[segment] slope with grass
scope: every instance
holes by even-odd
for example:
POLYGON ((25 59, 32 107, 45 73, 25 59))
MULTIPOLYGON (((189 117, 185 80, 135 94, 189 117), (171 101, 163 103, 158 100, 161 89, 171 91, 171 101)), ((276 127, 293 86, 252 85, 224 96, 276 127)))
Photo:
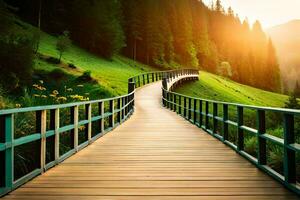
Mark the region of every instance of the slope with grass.
MULTIPOLYGON (((63 68, 67 72, 78 75, 85 71, 90 71, 93 78, 98 81, 98 83, 113 94, 117 95, 127 93, 127 79, 131 76, 148 71, 155 70, 155 68, 139 63, 129 59, 122 56, 116 56, 111 59, 113 60, 106 60, 102 58, 92 54, 74 45, 70 45, 72 46, 63 54, 62 59, 62 63, 58 66, 52 64, 52 65, 40 59, 37 62, 36 69, 50 71, 56 68, 63 68), (69 64, 75 65, 76 69, 68 68, 69 64)), ((58 57, 58 53, 56 49, 56 44, 57 38, 42 32, 40 46, 38 52, 43 56, 58 57)))
MULTIPOLYGON (((33 77, 30 77, 32 84, 23 86, 24 92, 12 94, 6 91, 5 88, 0 88, 0 109, 13 108, 19 106, 23 107, 52 104, 57 103, 65 103, 80 100, 69 98, 72 96, 85 97, 81 99, 99 99, 126 94, 128 85, 127 82, 129 77, 149 71, 158 70, 154 68, 140 63, 119 55, 114 56, 110 61, 95 55, 73 44, 63 54, 61 62, 58 62, 59 53, 56 48, 58 37, 50 35, 44 32, 40 32, 40 38, 39 47, 33 61, 33 77), (52 98, 54 90, 58 92, 57 98, 52 98), (84 87, 77 88, 78 85, 82 85, 84 87)), ((13 28, 18 32, 29 35, 34 32, 39 32, 36 27, 22 21, 17 18, 13 18, 14 23, 13 28)))
POLYGON ((270 92, 244 85, 235 82, 227 79, 207 72, 201 71, 199 81, 187 83, 183 85, 176 89, 176 92, 190 96, 219 101, 230 102, 252 105, 261 106, 279 107, 283 107, 288 98, 288 96, 270 92))

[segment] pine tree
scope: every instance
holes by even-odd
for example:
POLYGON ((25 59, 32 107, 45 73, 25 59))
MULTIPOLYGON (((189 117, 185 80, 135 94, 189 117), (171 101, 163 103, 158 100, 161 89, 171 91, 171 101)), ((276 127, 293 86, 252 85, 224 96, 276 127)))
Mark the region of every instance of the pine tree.
POLYGON ((294 109, 300 109, 300 105, 298 100, 294 92, 290 95, 290 96, 288 100, 285 104, 285 108, 294 109))
POLYGON ((294 93, 297 98, 300 98, 300 86, 298 81, 296 81, 295 88, 294 89, 294 93))
POLYGON ((229 7, 227 12, 228 16, 233 17, 234 17, 234 12, 232 8, 230 7, 229 7))
POLYGON ((69 33, 68 31, 64 31, 63 35, 59 36, 58 40, 57 41, 56 48, 59 53, 59 61, 60 63, 63 53, 70 47, 71 43, 71 40, 69 38, 69 33))
POLYGON ((222 13, 224 9, 223 8, 222 3, 221 5, 221 0, 217 0, 215 6, 215 11, 220 12, 218 13, 222 13))

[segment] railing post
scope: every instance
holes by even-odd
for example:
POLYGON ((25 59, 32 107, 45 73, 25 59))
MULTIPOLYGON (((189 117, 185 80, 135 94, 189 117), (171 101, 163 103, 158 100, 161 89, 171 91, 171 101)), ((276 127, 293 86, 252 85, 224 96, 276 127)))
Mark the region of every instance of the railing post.
POLYGON ((141 86, 140 77, 139 75, 138 77, 138 87, 140 87, 141 86))
POLYGON ((122 109, 121 98, 118 98, 117 102, 119 103, 117 103, 118 105, 119 112, 118 113, 118 117, 117 120, 118 118, 118 123, 121 123, 122 121, 122 109))
POLYGON ((181 115, 182 113, 182 99, 180 95, 179 96, 178 105, 179 103, 178 114, 181 115))
POLYGON ((209 111, 209 102, 207 101, 205 101, 205 129, 209 129, 209 115, 208 117, 209 111))
POLYGON ((186 97, 182 97, 184 98, 184 115, 183 115, 186 119, 187 115, 187 104, 186 97))
POLYGON ((297 180, 296 165, 296 156, 295 151, 289 148, 289 145, 295 143, 294 123, 294 116, 291 114, 284 114, 284 172, 285 182, 291 184, 295 184, 297 180))
POLYGON ((203 117, 202 113, 203 111, 203 104, 201 99, 199 102, 199 127, 202 127, 203 123, 203 117))
POLYGON ((162 89, 162 104, 164 108, 165 106, 165 91, 166 90, 162 89))
POLYGON ((87 138, 89 142, 91 142, 92 136, 92 106, 93 105, 89 104, 84 105, 86 106, 86 116, 88 121, 87 134, 87 138))
POLYGON ((46 128, 47 118, 46 120, 47 115, 47 111, 46 110, 36 111, 37 122, 36 120, 37 126, 37 133, 38 131, 41 135, 41 139, 40 154, 40 166, 41 172, 42 174, 45 170, 46 162, 46 128))
POLYGON ((169 93, 169 98, 170 108, 169 106, 170 110, 173 110, 173 94, 171 93, 169 93))
MULTIPOLYGON (((109 118, 109 125, 112 129, 114 126, 114 100, 110 100, 109 103, 109 107, 111 115, 109 118)), ((127 101, 126 105, 128 103, 127 101)), ((126 114, 127 116, 127 113, 126 114)))
POLYGON ((228 122, 227 124, 228 118, 228 106, 227 104, 223 104, 223 141, 227 141, 228 139, 228 122))
POLYGON ((102 102, 99 102, 98 106, 99 112, 100 117, 101 115, 100 124, 100 132, 103 136, 105 130, 103 129, 105 129, 104 126, 104 102, 100 101, 102 102))
POLYGON ((163 77, 162 82, 162 86, 166 91, 168 89, 167 86, 168 88, 167 83, 167 78, 163 77))
POLYGON ((142 77, 143 81, 143 85, 145 85, 145 77, 143 73, 142 77))
POLYGON ((192 108, 192 100, 190 97, 188 100, 188 120, 191 120, 192 108))
POLYGON ((78 130, 79 126, 78 128, 79 115, 78 117, 79 113, 78 115, 79 111, 79 106, 74 106, 72 109, 72 118, 74 126, 74 137, 73 139, 74 143, 73 141, 74 148, 77 153, 78 150, 78 130))
MULTIPOLYGON (((133 82, 129 82, 128 85, 128 94, 132 93, 135 89, 135 83, 133 82)), ((131 111, 134 106, 134 100, 133 102, 129 104, 131 105, 128 107, 130 107, 129 111, 131 111)), ((129 96, 129 101, 132 101, 130 100, 134 99, 134 92, 133 94, 129 96)))
POLYGON ((265 111, 263 110, 257 110, 257 126, 258 134, 257 132, 258 150, 258 164, 261 165, 265 165, 267 164, 267 160, 266 153, 267 153, 266 148, 266 139, 260 136, 266 133, 266 128, 265 111))
POLYGON ((147 73, 147 82, 149 85, 150 82, 149 73, 147 73))
POLYGON ((51 127, 52 125, 51 129, 53 129, 55 134, 54 145, 54 155, 56 164, 58 163, 60 155, 59 151, 60 143, 59 125, 60 121, 59 116, 59 108, 58 108, 54 110, 51 110, 51 120, 50 120, 52 124, 51 127))
POLYGON ((133 93, 131 98, 132 102, 131 106, 131 110, 134 111, 135 100, 134 96, 135 98, 135 93, 133 93))
POLYGON ((125 97, 123 97, 122 100, 122 118, 124 121, 125 117, 125 108, 126 102, 125 101, 125 97))
POLYGON ((195 125, 197 122, 197 101, 198 100, 194 99, 193 107, 193 111, 194 115, 193 122, 195 125))
POLYGON ((219 121, 215 118, 218 116, 218 105, 217 103, 213 103, 213 133, 216 134, 217 134, 218 122, 219 121))
POLYGON ((243 107, 239 106, 237 108, 238 112, 237 110, 238 117, 237 121, 238 125, 237 130, 238 128, 238 142, 237 147, 238 151, 240 151, 244 150, 244 136, 243 129, 240 127, 243 126, 243 107))
POLYGON ((0 186, 0 196, 2 192, 5 193, 11 190, 13 186, 14 178, 14 148, 13 144, 14 136, 14 114, 9 114, 4 116, 1 120, 1 124, 3 124, 3 132, 4 130, 3 137, 3 141, 6 145, 6 148, 4 152, 3 160, 0 160, 0 166, 1 166, 0 170, 1 176, 2 174, 4 178, 3 183, 0 184, 3 185, 3 192, 1 189, 2 186, 0 186))
POLYGON ((176 106, 177 102, 177 95, 175 94, 173 94, 173 98, 175 98, 173 100, 174 104, 173 111, 177 113, 177 104, 176 106))
POLYGON ((170 94, 167 90, 167 98, 166 98, 167 100, 166 105, 167 103, 167 108, 170 109, 170 94))

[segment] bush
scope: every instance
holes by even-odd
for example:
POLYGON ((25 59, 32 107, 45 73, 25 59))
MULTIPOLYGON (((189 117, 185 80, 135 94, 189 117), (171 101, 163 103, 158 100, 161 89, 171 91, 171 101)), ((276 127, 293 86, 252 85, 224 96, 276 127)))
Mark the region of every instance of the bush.
POLYGON ((5 36, 0 37, 0 83, 10 92, 15 91, 21 88, 29 83, 31 79, 34 53, 33 48, 33 42, 31 38, 27 36, 21 36, 9 35, 11 36, 3 37, 5 36))
POLYGON ((46 59, 47 62, 51 64, 60 64, 60 60, 58 58, 50 57, 46 59))
POLYGON ((60 63, 63 54, 70 46, 71 44, 71 40, 69 38, 69 33, 68 31, 64 31, 63 35, 59 36, 57 41, 56 48, 59 53, 59 61, 60 63))
POLYGON ((84 73, 76 79, 80 82, 94 82, 96 81, 92 78, 91 73, 91 71, 84 71, 86 72, 82 72, 84 73))
POLYGON ((55 81, 58 81, 59 82, 63 80, 67 77, 67 73, 63 70, 58 68, 56 69, 55 69, 49 73, 49 78, 55 81))
POLYGON ((72 69, 76 69, 77 68, 73 63, 69 63, 68 66, 68 67, 72 69))

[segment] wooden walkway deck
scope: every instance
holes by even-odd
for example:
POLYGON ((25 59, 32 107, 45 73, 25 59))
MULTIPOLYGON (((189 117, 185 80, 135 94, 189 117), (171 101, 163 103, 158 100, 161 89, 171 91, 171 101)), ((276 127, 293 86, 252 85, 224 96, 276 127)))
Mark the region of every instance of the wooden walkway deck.
POLYGON ((175 114, 162 107, 160 102, 161 94, 161 82, 143 87, 136 92, 136 111, 130 119, 112 132, 99 139, 92 145, 81 151, 64 162, 31 181, 5 197, 3 199, 46 199, 53 200, 64 199, 68 200, 79 199, 87 200, 106 199, 166 199, 170 200, 183 199, 240 199, 298 199, 280 185, 223 144, 175 114))

